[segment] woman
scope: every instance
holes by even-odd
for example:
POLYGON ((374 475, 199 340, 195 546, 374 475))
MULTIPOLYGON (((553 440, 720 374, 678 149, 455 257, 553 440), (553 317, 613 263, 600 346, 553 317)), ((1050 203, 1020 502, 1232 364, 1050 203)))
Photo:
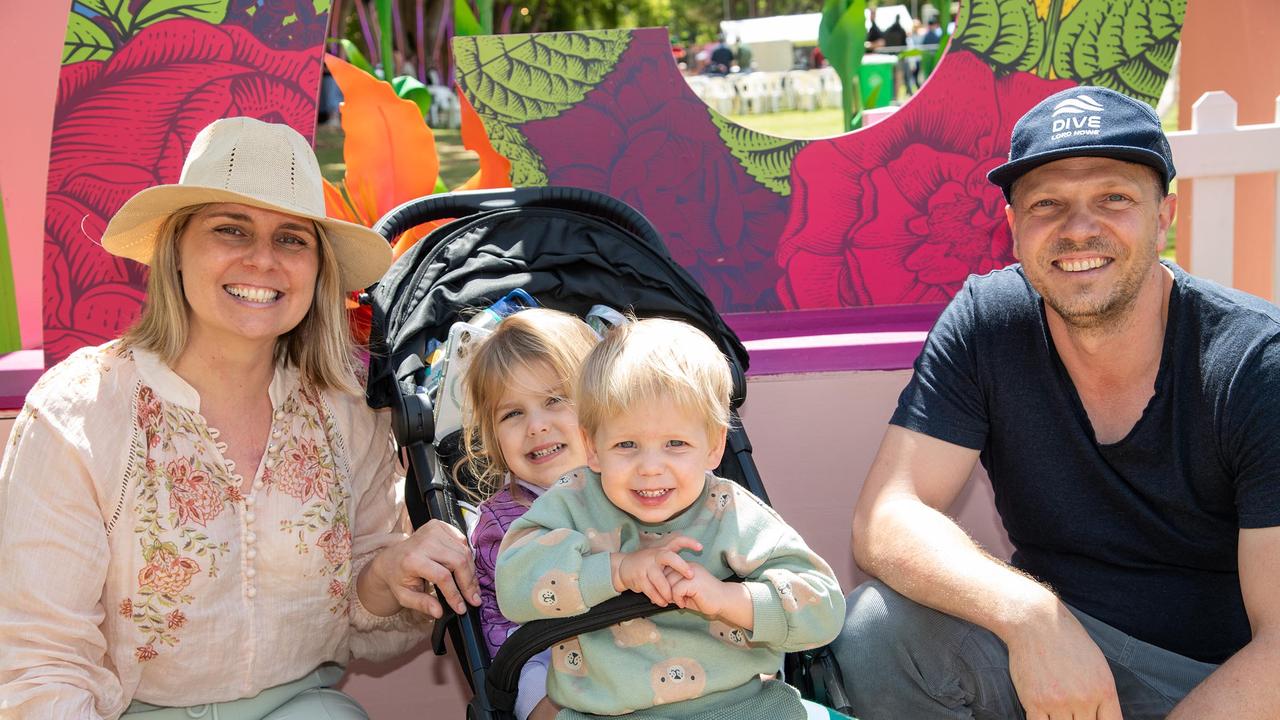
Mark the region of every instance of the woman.
POLYGON ((304 138, 286 126, 233 117, 215 122, 196 136, 178 184, 145 189, 112 218, 102 242, 108 252, 151 265, 148 298, 140 319, 120 340, 79 351, 47 372, 28 396, 0 466, 0 561, 6 589, 0 595, 0 715, 28 718, 186 718, 208 712, 218 718, 367 717, 349 697, 328 689, 350 657, 395 656, 423 637, 442 609, 426 583, 457 610, 480 600, 464 538, 449 525, 433 522, 405 540, 395 486, 398 476, 386 413, 375 414, 362 402, 342 293, 372 284, 390 264, 388 244, 369 229, 326 218, 318 162, 304 138))

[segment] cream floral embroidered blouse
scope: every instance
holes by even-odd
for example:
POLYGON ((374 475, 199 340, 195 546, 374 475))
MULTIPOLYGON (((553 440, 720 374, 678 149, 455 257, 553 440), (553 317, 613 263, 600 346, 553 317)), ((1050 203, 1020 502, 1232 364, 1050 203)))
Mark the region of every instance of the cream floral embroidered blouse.
POLYGON ((14 426, 0 469, 0 713, 26 718, 116 718, 133 698, 157 705, 187 705, 236 699, 302 676, 323 662, 393 656, 422 638, 430 624, 410 610, 388 619, 371 615, 357 602, 354 579, 375 551, 404 537, 395 486, 400 474, 390 442, 389 416, 371 412, 360 397, 315 392, 291 369, 279 368, 269 389, 274 412, 269 444, 249 494, 242 495, 240 471, 223 455, 217 432, 200 416, 198 393, 152 354, 111 343, 82 350, 48 371, 32 391, 14 426))

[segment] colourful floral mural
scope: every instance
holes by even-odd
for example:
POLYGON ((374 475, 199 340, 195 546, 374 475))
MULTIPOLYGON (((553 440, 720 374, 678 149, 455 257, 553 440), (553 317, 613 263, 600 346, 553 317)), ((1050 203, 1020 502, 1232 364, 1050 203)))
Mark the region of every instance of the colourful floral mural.
POLYGON ((44 348, 47 364, 55 363, 79 347, 115 338, 137 315, 144 295, 145 267, 109 255, 97 245, 107 221, 129 196, 150 185, 176 182, 189 144, 201 127, 220 117, 245 115, 288 124, 309 137, 313 134, 328 3, 309 0, 274 0, 261 6, 253 0, 79 0, 72 5, 59 79, 48 175, 44 262, 44 348))
POLYGON ((461 89, 485 124, 494 148, 511 161, 514 185, 575 185, 610 193, 633 205, 655 224, 675 258, 697 278, 722 312, 939 302, 950 298, 967 275, 1013 262, 1001 193, 985 181, 985 172, 1006 158, 1011 124, 1039 99, 1073 84, 1101 84, 1154 104, 1168 78, 1187 0, 962 0, 955 34, 941 64, 918 94, 900 110, 876 125, 838 137, 808 141, 773 137, 738 126, 707 107, 691 93, 671 59, 667 33, 661 29, 456 38, 454 43, 461 89))

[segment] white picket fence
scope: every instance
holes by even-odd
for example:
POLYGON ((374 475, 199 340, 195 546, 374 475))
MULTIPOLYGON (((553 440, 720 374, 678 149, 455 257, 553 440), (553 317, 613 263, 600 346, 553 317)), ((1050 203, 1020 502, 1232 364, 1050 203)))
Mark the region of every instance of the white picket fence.
MULTIPOLYGON (((1191 130, 1169 133, 1178 178, 1195 180, 1190 210, 1191 242, 1189 271, 1228 286, 1234 286, 1235 240, 1235 175, 1280 172, 1280 96, 1276 102, 1275 122, 1241 126, 1237 124, 1237 102, 1228 94, 1219 90, 1203 94, 1194 104, 1191 130)), ((1274 208, 1272 302, 1280 302, 1280 179, 1277 180, 1274 208)))

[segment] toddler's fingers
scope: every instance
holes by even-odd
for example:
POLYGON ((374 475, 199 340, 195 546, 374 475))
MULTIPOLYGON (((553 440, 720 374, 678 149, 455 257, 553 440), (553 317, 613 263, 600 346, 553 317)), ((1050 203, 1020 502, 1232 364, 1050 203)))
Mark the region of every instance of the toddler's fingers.
POLYGON ((674 553, 680 550, 690 550, 696 552, 702 551, 702 544, 698 541, 690 537, 679 534, 676 534, 662 546, 664 550, 670 551, 674 553))
POLYGON ((693 579, 693 572, 688 562, 674 552, 666 549, 655 558, 657 564, 674 571, 684 578, 689 579, 693 579))

